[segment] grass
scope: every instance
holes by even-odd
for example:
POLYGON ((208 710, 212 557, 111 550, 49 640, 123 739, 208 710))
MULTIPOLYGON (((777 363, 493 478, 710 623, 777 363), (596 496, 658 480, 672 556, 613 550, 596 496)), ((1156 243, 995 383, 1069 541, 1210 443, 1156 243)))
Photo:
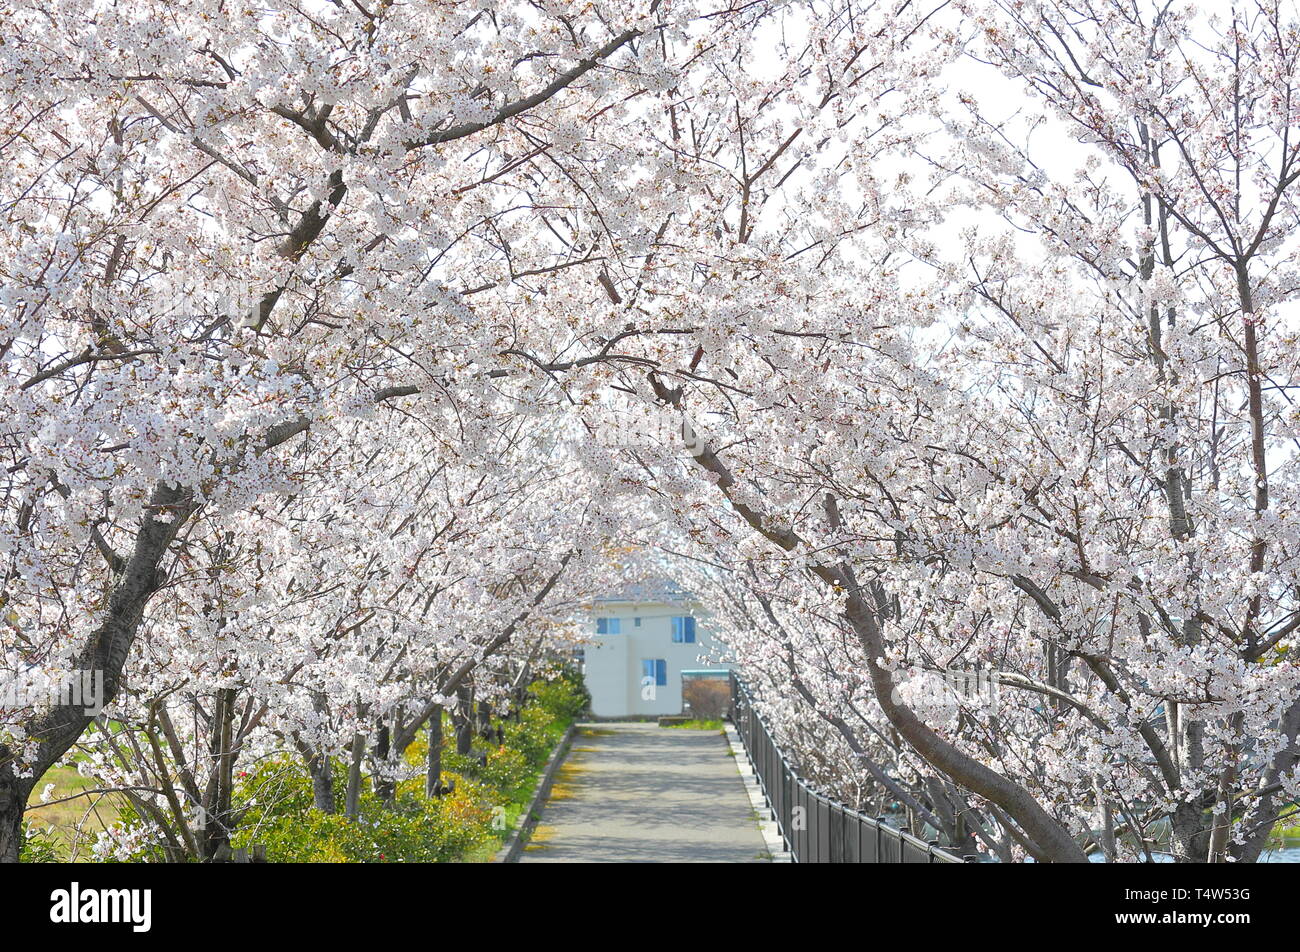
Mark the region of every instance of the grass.
MULTIPOLYGON (((464 862, 492 862, 510 835, 528 822, 534 823, 531 831, 526 832, 524 850, 545 849, 544 840, 550 836, 550 830, 540 823, 541 816, 537 810, 523 816, 531 805, 534 792, 545 769, 544 765, 535 770, 527 781, 519 786, 515 792, 513 801, 507 808, 507 826, 500 841, 465 858, 464 862)), ((567 788, 561 788, 562 778, 567 776, 571 779, 574 769, 571 762, 566 761, 560 767, 552 781, 546 800, 561 799, 568 796, 567 788)), ((595 749, 576 747, 571 740, 563 756, 571 756, 574 752, 595 749)), ((588 729, 580 729, 575 733, 587 736, 595 736, 588 729)))
POLYGON ((724 730, 724 722, 720 719, 692 719, 677 723, 662 725, 667 729, 709 730, 720 731, 724 730))
MULTIPOLYGON (((493 840, 464 856, 460 861, 468 863, 481 863, 492 862, 512 833, 527 822, 540 820, 536 813, 525 816, 531 804, 538 783, 545 768, 544 764, 533 769, 522 782, 509 791, 504 791, 509 799, 505 806, 505 829, 493 831, 498 835, 493 840)), ((535 827, 528 839, 529 844, 536 840, 539 827, 535 827)), ((561 722, 556 726, 567 728, 567 723, 561 722)), ((555 784, 554 780, 550 796, 554 796, 555 784)), ((570 753, 579 748, 570 747, 570 753)), ((556 776, 563 773, 563 766, 556 776)), ((562 731, 556 741, 563 736, 562 731)), ((526 844, 525 849, 531 848, 526 844)))
POLYGON ((26 818, 29 825, 37 829, 52 829, 51 839, 61 859, 73 861, 87 861, 90 847, 99 833, 117 821, 119 816, 119 795, 87 792, 97 789, 94 781, 81 775, 74 766, 58 766, 48 770, 30 798, 26 818), (53 787, 50 794, 51 803, 41 804, 41 793, 51 783, 53 787))

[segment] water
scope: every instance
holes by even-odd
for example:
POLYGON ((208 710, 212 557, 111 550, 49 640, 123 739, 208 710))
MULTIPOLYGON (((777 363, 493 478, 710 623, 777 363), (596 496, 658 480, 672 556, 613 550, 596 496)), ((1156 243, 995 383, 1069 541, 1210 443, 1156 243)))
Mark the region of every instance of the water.
MULTIPOLYGON (((1261 856, 1259 862, 1264 863, 1300 863, 1300 845, 1290 845, 1285 847, 1268 850, 1261 856)), ((1172 858, 1168 853, 1153 852, 1154 862, 1161 863, 1172 862, 1172 858)), ((1089 856, 1090 861, 1096 863, 1104 862, 1104 858, 1101 853, 1094 853, 1089 856)))
POLYGON ((1278 849, 1266 851, 1261 858, 1260 862, 1291 863, 1300 863, 1300 845, 1294 845, 1278 849))

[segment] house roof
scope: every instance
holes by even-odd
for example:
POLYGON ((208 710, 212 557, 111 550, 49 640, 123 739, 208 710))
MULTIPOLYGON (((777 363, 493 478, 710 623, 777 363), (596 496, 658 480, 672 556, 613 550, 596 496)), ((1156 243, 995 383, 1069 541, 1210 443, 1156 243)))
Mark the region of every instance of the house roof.
POLYGON ((664 578, 651 578, 627 584, 604 596, 598 597, 595 601, 602 604, 615 603, 660 603, 675 604, 695 601, 695 596, 670 579, 664 578))

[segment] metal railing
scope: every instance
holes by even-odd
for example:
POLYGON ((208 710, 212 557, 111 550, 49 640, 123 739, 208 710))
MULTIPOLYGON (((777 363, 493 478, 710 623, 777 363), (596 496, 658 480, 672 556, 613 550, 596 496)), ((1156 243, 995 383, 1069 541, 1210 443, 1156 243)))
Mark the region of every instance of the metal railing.
POLYGON ((733 673, 731 677, 731 716, 768 803, 771 815, 796 863, 964 863, 963 858, 938 847, 937 841, 927 842, 906 831, 887 825, 883 818, 871 818, 815 792, 787 761, 752 704, 747 688, 733 673))

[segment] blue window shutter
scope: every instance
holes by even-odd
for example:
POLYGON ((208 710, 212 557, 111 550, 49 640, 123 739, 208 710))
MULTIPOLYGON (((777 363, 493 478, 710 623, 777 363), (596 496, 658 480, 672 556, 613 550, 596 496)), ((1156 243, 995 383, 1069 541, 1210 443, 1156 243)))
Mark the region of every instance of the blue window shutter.
POLYGON ((603 617, 596 618, 596 628, 597 634, 608 634, 608 619, 603 617))
POLYGON ((686 617, 684 620, 684 630, 685 634, 684 638, 685 642, 691 643, 695 642, 695 619, 692 617, 686 617))
POLYGON ((663 659, 657 659, 655 662, 655 682, 657 686, 667 686, 666 661, 663 659))

